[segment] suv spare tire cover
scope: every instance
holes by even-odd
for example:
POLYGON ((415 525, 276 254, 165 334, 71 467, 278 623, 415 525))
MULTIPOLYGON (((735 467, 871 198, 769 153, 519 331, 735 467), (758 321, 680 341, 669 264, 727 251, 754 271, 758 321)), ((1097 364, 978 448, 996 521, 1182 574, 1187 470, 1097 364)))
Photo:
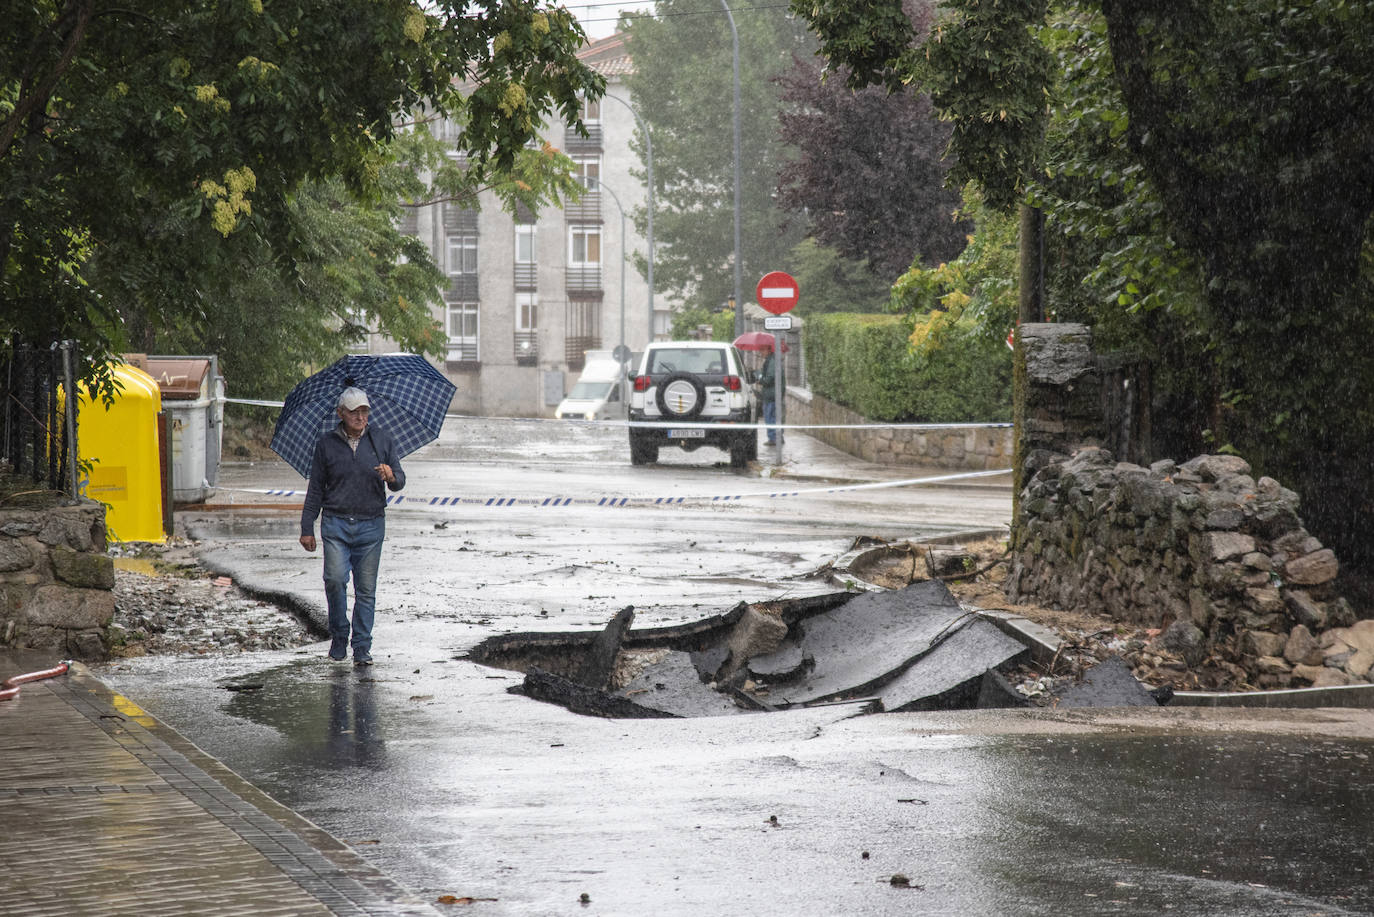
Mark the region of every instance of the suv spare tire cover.
POLYGON ((685 420, 690 420, 700 415, 706 404, 706 394, 704 386, 695 375, 684 372, 674 372, 657 384, 655 399, 660 412, 665 416, 685 420))

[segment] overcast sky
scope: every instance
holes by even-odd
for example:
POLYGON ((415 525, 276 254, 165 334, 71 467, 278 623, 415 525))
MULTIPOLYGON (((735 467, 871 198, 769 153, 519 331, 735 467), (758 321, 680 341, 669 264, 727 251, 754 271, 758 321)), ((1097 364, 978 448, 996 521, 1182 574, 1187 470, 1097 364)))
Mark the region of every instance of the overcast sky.
POLYGON ((620 10, 648 12, 652 12, 655 0, 587 0, 587 2, 565 2, 564 5, 577 17, 589 39, 594 40, 606 37, 614 31, 620 10))

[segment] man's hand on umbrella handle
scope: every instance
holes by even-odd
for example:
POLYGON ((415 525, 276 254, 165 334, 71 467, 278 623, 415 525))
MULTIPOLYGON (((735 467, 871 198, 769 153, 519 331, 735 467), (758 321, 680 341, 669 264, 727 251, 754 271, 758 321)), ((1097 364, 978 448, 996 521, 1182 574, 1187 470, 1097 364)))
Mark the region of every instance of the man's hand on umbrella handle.
POLYGON ((383 463, 376 466, 374 469, 379 475, 382 480, 387 483, 393 483, 395 479, 394 473, 388 464, 383 463))
POLYGON ((316 539, 314 535, 301 535, 299 541, 303 548, 309 552, 314 552, 316 549, 316 539))

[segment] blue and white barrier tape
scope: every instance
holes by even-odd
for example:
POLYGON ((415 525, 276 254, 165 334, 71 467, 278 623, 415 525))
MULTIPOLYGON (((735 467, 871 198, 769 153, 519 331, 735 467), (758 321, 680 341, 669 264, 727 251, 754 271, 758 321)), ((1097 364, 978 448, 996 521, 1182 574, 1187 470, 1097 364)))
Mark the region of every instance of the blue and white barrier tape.
MULTIPOLYGON (((696 422, 687 421, 633 422, 622 420, 593 421, 568 419, 508 417, 490 417, 451 414, 446 416, 445 421, 472 421, 538 424, 554 424, 562 426, 580 426, 627 427, 653 429, 672 428, 692 428, 719 429, 724 425, 718 423, 696 422)), ((769 429, 797 430, 850 429, 890 429, 935 430, 975 427, 988 428, 1010 428, 1012 423, 993 422, 989 423, 875 423, 853 424, 742 424, 736 425, 748 428, 763 426, 769 429)), ((284 403, 276 401, 224 398, 229 403, 274 407, 282 407, 284 403)))
MULTIPOLYGON (((416 496, 401 494, 388 495, 388 506, 411 508, 437 508, 461 506, 504 507, 535 507, 539 508, 581 506, 618 508, 630 506, 665 506, 704 502, 711 503, 732 502, 759 498, 768 499, 902 487, 1007 475, 1010 469, 966 472, 893 481, 781 491, 766 491, 725 495, 698 495, 658 497, 611 496, 591 497, 558 496, 536 497, 500 496, 416 496)), ((305 490, 229 488, 218 488, 227 491, 291 498, 304 498, 305 490)), ((244 508, 251 508, 253 504, 245 503, 244 508)))

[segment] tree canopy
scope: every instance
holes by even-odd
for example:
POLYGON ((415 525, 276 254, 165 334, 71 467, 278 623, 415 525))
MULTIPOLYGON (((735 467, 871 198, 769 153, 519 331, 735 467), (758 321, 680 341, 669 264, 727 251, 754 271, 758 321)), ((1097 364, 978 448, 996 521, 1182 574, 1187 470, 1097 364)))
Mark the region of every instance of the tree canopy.
MULTIPOLYGON (((654 15, 631 16, 621 20, 636 71, 625 79, 638 110, 649 126, 653 142, 655 190, 656 288, 680 298, 685 306, 715 310, 733 292, 733 218, 732 37, 722 6, 714 0, 659 0, 654 15)), ((786 15, 786 8, 758 7, 734 12, 739 39, 741 84, 741 264, 748 297, 754 281, 769 271, 789 267, 789 251, 804 236, 805 219, 790 218, 777 204, 775 190, 786 147, 777 142, 779 90, 775 80, 796 54, 810 54, 815 47, 803 24, 786 15)))
POLYGON ((951 128, 937 119, 928 96, 914 93, 892 94, 880 87, 851 90, 841 78, 822 80, 821 66, 814 58, 797 60, 780 79, 783 101, 789 104, 781 113, 781 139, 798 149, 798 156, 783 164, 778 182, 781 207, 809 216, 811 237, 851 259, 868 260, 876 273, 890 281, 906 271, 917 258, 930 267, 953 258, 963 249, 970 226, 955 219, 960 203, 959 194, 943 186, 947 167, 944 156, 951 128))
POLYGON ((941 114, 954 120, 952 180, 973 179, 994 208, 1029 201, 1045 206, 1054 240, 1047 270, 1064 306, 1176 373, 1173 407, 1192 401, 1211 421, 1191 446, 1201 449, 1233 448, 1304 495, 1307 521, 1357 559, 1374 559, 1363 520, 1374 507, 1374 478, 1366 459, 1374 442, 1374 362, 1363 343, 1371 333, 1369 225, 1374 206, 1374 105, 1374 3, 1326 0, 1307 3, 1110 0, 1072 2, 951 0, 924 43, 904 26, 901 0, 797 2, 792 7, 816 26, 832 66, 848 67, 852 81, 929 91, 941 114))
MULTIPOLYGON (((583 35, 569 14, 532 0, 436 1, 420 6, 404 0, 242 0, 226 3, 196 0, 41 0, 16 6, 0 27, 0 329, 36 341, 75 337, 96 357, 126 345, 126 318, 157 328, 205 327, 212 323, 222 295, 239 279, 255 268, 283 271, 285 288, 309 282, 311 253, 373 262, 332 289, 352 289, 385 321, 378 295, 395 304, 416 292, 423 273, 393 263, 404 251, 386 227, 352 211, 350 253, 334 251, 327 214, 344 215, 353 202, 376 205, 397 189, 385 180, 389 143, 413 110, 447 115, 464 129, 456 144, 466 161, 445 192, 466 195, 517 170, 545 117, 576 121, 582 93, 600 94, 604 82, 574 57, 583 35)), ((512 196, 537 197, 554 187, 549 184, 505 183, 512 196)), ((399 332, 423 346, 423 328, 398 320, 399 332)), ((271 326, 271 304, 257 318, 271 326)))

